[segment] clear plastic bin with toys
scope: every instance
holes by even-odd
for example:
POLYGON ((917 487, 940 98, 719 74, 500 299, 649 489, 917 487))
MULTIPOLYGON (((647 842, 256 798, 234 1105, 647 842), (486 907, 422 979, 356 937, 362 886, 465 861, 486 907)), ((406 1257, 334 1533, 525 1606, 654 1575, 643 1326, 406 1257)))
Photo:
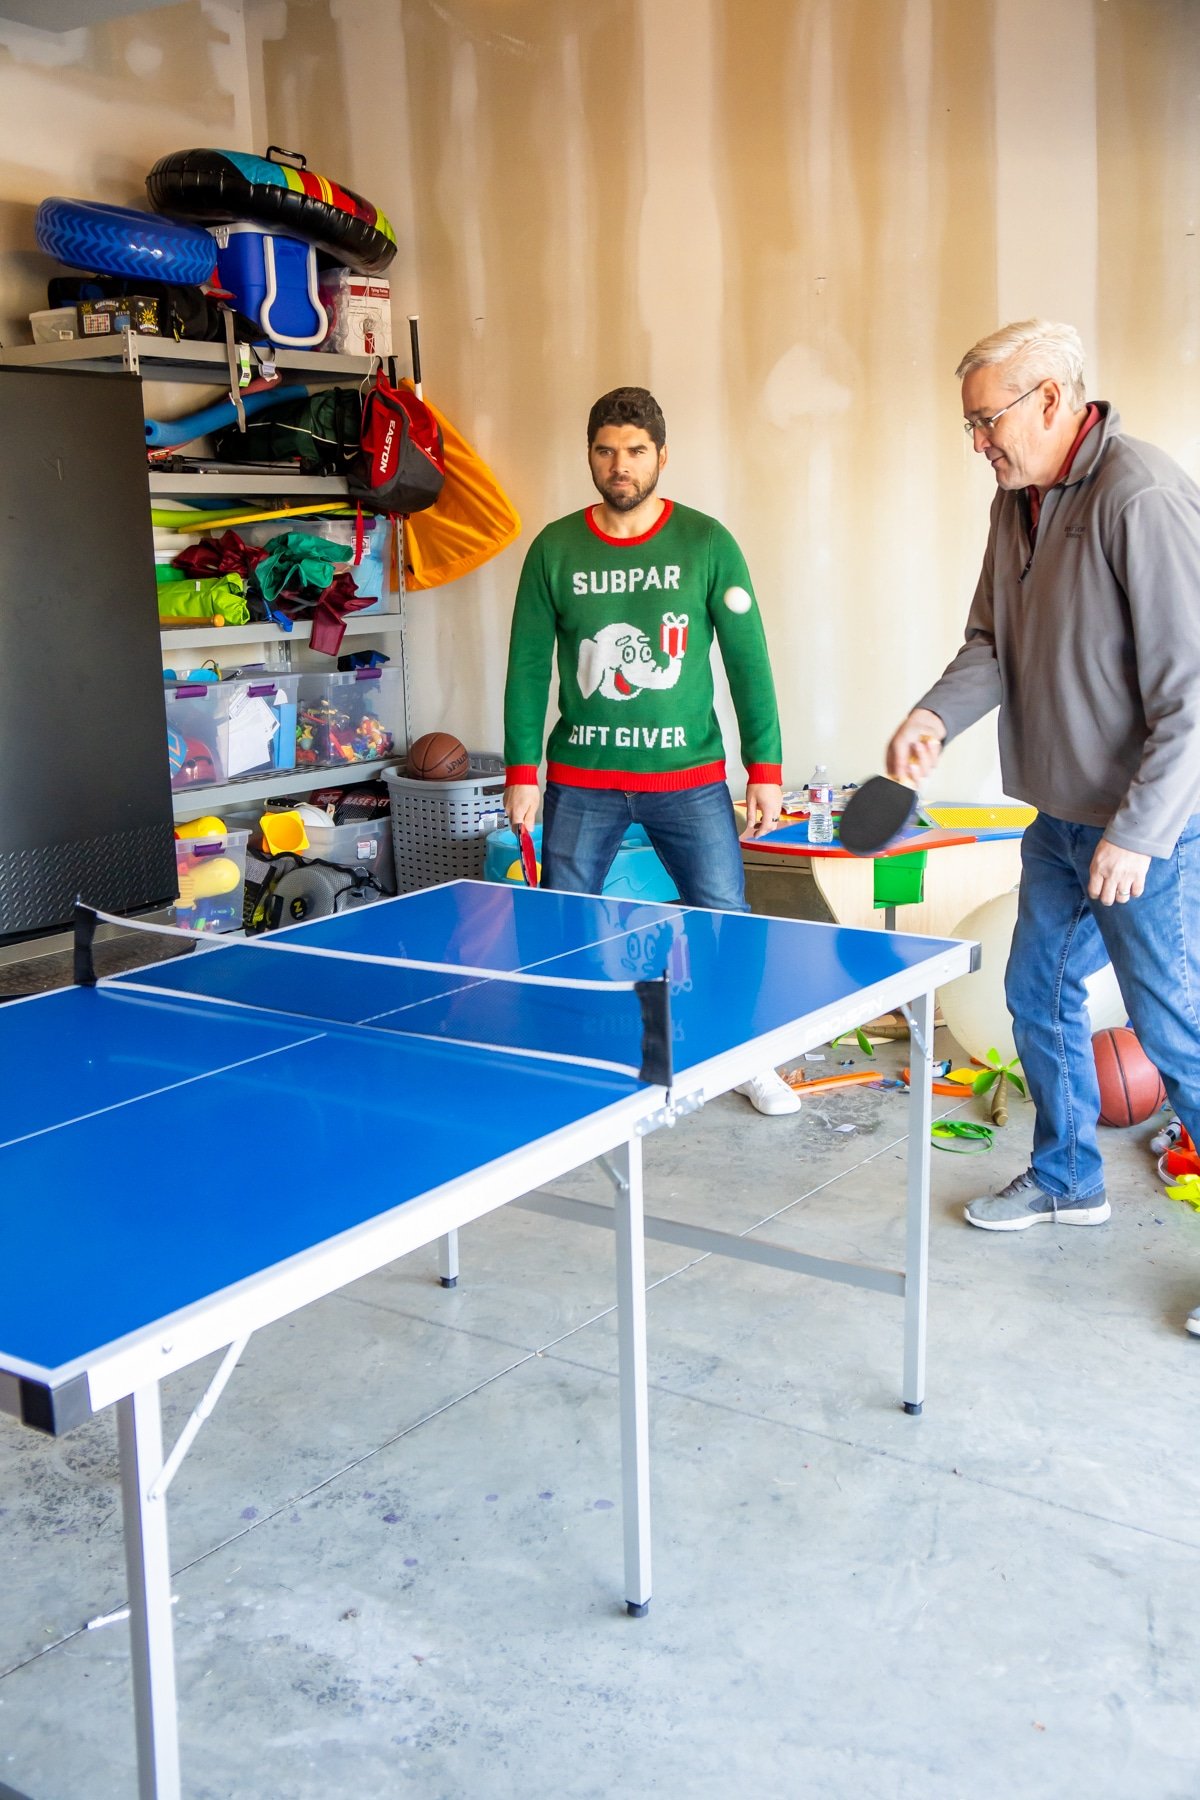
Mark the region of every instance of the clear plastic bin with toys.
POLYGON ((361 521, 354 517, 320 518, 309 517, 283 518, 276 522, 251 523, 237 528, 238 534, 248 546, 269 549, 273 541, 291 532, 322 538, 338 546, 344 553, 344 565, 359 597, 369 597, 369 604, 358 609, 356 617, 388 610, 390 602, 388 580, 391 551, 391 522, 386 517, 363 513, 361 521))
POLYGON ((241 929, 249 834, 247 830, 226 829, 226 821, 211 816, 177 828, 175 843, 178 895, 174 910, 174 921, 179 927, 199 932, 223 932, 241 929))
POLYGON ((297 771, 339 767, 347 763, 381 761, 396 753, 396 736, 402 701, 401 674, 399 667, 385 666, 326 673, 302 673, 299 679, 296 756, 297 771))
POLYGON ((295 766, 297 702, 301 676, 264 669, 243 671, 234 679, 202 679, 204 670, 182 676, 164 670, 171 784, 173 789, 200 788, 275 769, 287 771, 295 766))

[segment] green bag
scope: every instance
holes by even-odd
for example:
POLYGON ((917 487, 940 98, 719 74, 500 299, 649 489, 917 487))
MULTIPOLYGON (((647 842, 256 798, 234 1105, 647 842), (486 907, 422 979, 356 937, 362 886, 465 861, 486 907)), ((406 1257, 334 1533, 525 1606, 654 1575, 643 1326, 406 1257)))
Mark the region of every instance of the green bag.
POLYGON ((197 579, 159 576, 157 587, 158 611, 160 622, 183 618, 209 620, 219 618, 228 626, 245 625, 251 620, 244 577, 229 572, 219 576, 197 579))
POLYGON ((363 398, 355 388, 330 387, 248 417, 244 433, 233 426, 213 435, 214 456, 221 462, 287 462, 299 457, 302 473, 346 475, 359 450, 363 398))

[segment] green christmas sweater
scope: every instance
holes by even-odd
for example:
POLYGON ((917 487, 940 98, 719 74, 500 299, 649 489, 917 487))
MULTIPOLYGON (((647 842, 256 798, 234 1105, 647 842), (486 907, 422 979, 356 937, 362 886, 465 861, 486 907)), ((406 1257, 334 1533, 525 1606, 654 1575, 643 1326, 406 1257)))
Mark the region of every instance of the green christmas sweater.
POLYGON ((638 791, 683 789, 725 779, 725 753, 715 709, 710 653, 714 637, 719 645, 738 719, 742 756, 750 782, 781 781, 781 743, 775 694, 762 622, 743 556, 729 532, 713 518, 668 500, 654 528, 637 538, 612 538, 598 530, 589 508, 548 525, 530 545, 520 577, 512 625, 505 697, 505 758, 507 783, 535 783, 542 752, 552 655, 557 647, 560 713, 546 747, 548 779, 561 784, 638 791))

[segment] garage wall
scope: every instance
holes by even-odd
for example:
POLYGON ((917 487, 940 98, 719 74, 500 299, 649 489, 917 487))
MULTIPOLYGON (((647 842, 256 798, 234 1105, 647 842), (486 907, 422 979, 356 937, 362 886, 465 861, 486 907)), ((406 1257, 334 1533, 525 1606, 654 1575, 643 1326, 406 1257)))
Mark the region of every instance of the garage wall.
MULTIPOLYGON (((591 400, 618 381, 650 384, 666 412, 672 457, 664 490, 723 517, 745 547, 767 620, 783 708, 786 777, 801 782, 818 754, 844 779, 875 767, 888 730, 955 648, 981 551, 992 478, 962 439, 954 366, 965 347, 1004 319, 1038 311, 1076 321, 1091 352, 1092 392, 1117 402, 1130 429, 1159 441, 1199 474, 1200 8, 1186 0, 611 0, 249 0, 248 35, 262 38, 263 98, 273 128, 393 207, 403 242, 393 273, 397 315, 421 311, 427 388, 502 474, 531 532, 589 497, 582 429, 591 400)), ((419 719, 495 746, 508 615, 522 544, 477 575, 413 604, 419 719)), ((947 754, 941 793, 999 793, 992 727, 979 726, 947 754)))
POLYGON ((49 194, 145 206, 145 175, 158 156, 191 143, 225 143, 249 147, 252 137, 246 49, 241 5, 207 0, 190 0, 128 18, 59 34, 0 19, 0 338, 6 343, 29 342, 28 312, 46 306, 46 280, 57 268, 35 248, 33 220, 37 204, 49 194))
MULTIPOLYGON (((497 747, 508 614, 523 547, 542 522, 590 499, 582 431, 591 400, 618 381, 650 384, 667 412, 672 459, 663 490, 723 517, 744 545, 765 611, 783 709, 787 780, 801 782, 819 754, 841 779, 869 772, 894 721, 954 650, 982 545, 991 479, 962 439, 953 367, 965 346, 1003 319, 1037 311, 1074 319, 1091 350, 1092 392, 1117 402, 1129 429, 1160 442, 1200 476, 1200 9, 1190 0, 616 0, 252 0, 183 0, 129 19, 61 35, 0 23, 0 337, 14 342, 25 314, 43 301, 47 265, 32 243, 32 211, 48 191, 137 202, 149 163, 185 143, 284 144, 379 202, 398 226, 394 313, 420 312, 428 391, 494 465, 527 523, 522 542, 475 576, 411 603, 417 729, 446 726, 480 747, 497 747)), ((947 754, 940 793, 998 793, 993 731, 981 725, 947 754)))

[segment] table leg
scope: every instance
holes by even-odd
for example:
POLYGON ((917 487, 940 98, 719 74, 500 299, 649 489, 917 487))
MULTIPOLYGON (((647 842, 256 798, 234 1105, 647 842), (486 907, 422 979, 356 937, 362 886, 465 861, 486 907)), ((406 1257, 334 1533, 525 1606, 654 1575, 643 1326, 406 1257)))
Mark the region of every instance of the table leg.
POLYGON ((455 1229, 445 1234, 438 1242, 439 1279, 442 1286, 448 1288, 456 1286, 459 1272, 458 1251, 458 1231, 455 1229))
POLYGON ((609 1165, 616 1189, 615 1225, 617 1273, 623 1507, 626 1607, 630 1616, 641 1617, 647 1612, 651 1593, 648 1413, 646 1338, 644 1226, 641 1143, 636 1137, 615 1152, 609 1165))
POLYGON ((158 1383, 150 1383, 117 1403, 125 1548, 130 1607, 131 1656, 137 1744, 139 1800, 180 1800, 181 1795, 166 1499, 150 1497, 163 1466, 161 1414, 158 1383))
POLYGON ((906 1413, 920 1414, 924 1398, 928 1270, 929 1194, 932 1109, 931 1085, 934 1019, 934 994, 929 992, 910 1002, 911 1032, 909 1068, 907 1211, 905 1275, 905 1334, 903 1400, 906 1413))

